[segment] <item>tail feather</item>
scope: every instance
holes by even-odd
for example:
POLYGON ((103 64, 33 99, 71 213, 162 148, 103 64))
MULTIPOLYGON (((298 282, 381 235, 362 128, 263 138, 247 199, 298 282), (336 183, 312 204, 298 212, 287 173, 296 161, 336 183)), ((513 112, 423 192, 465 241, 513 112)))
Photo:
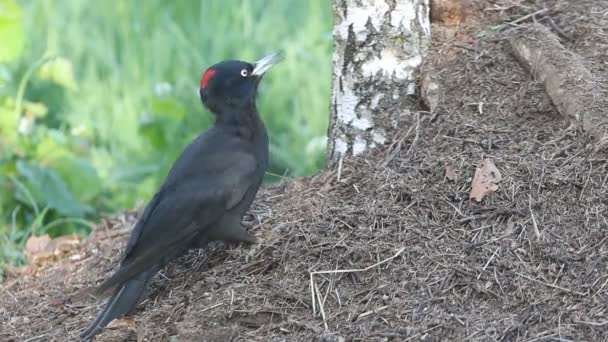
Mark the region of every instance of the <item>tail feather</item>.
POLYGON ((148 282, 157 271, 157 269, 142 272, 136 277, 128 280, 118 287, 102 311, 95 320, 80 336, 83 341, 89 341, 109 324, 113 319, 122 317, 132 312, 142 300, 145 288, 148 282))

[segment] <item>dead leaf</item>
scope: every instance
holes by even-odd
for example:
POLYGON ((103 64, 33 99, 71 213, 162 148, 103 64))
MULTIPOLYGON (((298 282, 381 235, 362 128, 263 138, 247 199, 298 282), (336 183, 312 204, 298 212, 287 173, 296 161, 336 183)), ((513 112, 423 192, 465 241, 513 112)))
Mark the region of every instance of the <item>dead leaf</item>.
POLYGON ((39 265, 45 262, 52 261, 65 254, 77 248, 80 244, 80 236, 76 234, 63 236, 53 239, 47 234, 39 236, 32 236, 27 240, 25 248, 27 257, 31 264, 35 264, 39 265))
POLYGON ((81 239, 80 235, 74 234, 69 235, 65 235, 52 240, 55 244, 55 252, 59 251, 65 253, 70 251, 76 248, 80 245, 81 239))
POLYGON ((445 177, 452 181, 456 181, 457 180, 459 176, 459 172, 458 170, 452 161, 446 161, 445 164, 445 177))
POLYGON ((46 253, 48 253, 48 249, 52 239, 51 240, 50 236, 47 234, 39 236, 31 236, 27 241, 25 247, 26 255, 31 262, 36 256, 46 253))
POLYGON ((130 328, 134 328, 135 326, 135 321, 131 318, 118 318, 120 319, 115 319, 110 322, 107 326, 108 329, 115 329, 130 328))
POLYGON ((145 339, 145 333, 144 329, 141 325, 137 327, 136 336, 137 334, 137 342, 143 342, 145 339))
POLYGON ((472 181, 472 188, 470 194, 470 199, 479 202, 481 202, 485 196, 498 190, 498 184, 503 177, 491 159, 484 159, 481 164, 481 167, 476 168, 476 171, 472 181))
POLYGON ((60 308, 64 307, 64 301, 60 298, 56 298, 58 297, 51 299, 51 301, 49 305, 54 308, 60 308))
POLYGON ((472 2, 469 0, 432 0, 431 9, 431 19, 433 23, 439 23, 446 26, 455 26, 466 20, 467 16, 471 14, 472 8, 472 2))

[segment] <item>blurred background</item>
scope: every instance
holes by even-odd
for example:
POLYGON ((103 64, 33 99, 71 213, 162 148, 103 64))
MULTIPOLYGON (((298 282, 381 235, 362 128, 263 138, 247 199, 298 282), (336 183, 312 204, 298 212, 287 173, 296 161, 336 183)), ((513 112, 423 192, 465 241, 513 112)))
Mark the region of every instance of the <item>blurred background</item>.
POLYGON ((198 95, 200 76, 208 66, 224 59, 255 60, 277 49, 285 50, 286 60, 268 74, 261 86, 258 105, 269 131, 271 143, 271 164, 266 181, 273 182, 283 176, 297 176, 315 173, 324 165, 330 94, 332 38, 332 19, 331 0, 273 0, 127 1, 113 0, 93 2, 86 0, 0 0, 0 266, 24 263, 23 246, 31 234, 56 236, 73 233, 86 234, 101 217, 145 204, 162 181, 172 163, 188 142, 212 123, 212 115, 202 108, 198 95))

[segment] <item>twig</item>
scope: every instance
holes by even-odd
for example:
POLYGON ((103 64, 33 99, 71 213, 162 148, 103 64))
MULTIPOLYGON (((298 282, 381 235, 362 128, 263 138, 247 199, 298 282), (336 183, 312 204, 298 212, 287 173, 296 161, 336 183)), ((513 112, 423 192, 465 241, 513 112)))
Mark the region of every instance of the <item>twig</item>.
POLYGON ((514 26, 519 23, 537 15, 542 14, 548 11, 547 7, 537 11, 526 15, 519 18, 510 22, 505 23, 494 27, 494 30, 498 32, 502 30, 509 25, 514 26))
POLYGON ((403 143, 404 141, 409 135, 412 131, 414 127, 410 125, 410 127, 406 133, 400 138, 392 143, 387 150, 388 151, 386 156, 382 164, 382 167, 386 167, 392 160, 400 151, 403 143))
POLYGON ((507 23, 506 25, 512 25, 517 24, 528 19, 537 15, 542 14, 548 11, 548 8, 544 8, 537 11, 524 16, 517 19, 513 21, 507 23))
POLYGON ((341 155, 339 161, 337 175, 337 182, 340 182, 341 178, 342 169, 343 165, 343 155, 341 155))
POLYGON ((473 47, 470 47, 466 45, 459 43, 454 43, 453 46, 466 50, 474 52, 478 51, 473 47))
POLYGON ((315 292, 313 276, 313 275, 312 271, 309 276, 310 276, 310 290, 312 302, 313 315, 316 315, 316 307, 315 292))
POLYGON ((43 334, 29 338, 23 341, 24 342, 30 342, 34 341, 39 340, 48 336, 50 334, 47 332, 51 330, 46 330, 48 331, 43 334))
POLYGON ((555 22, 550 16, 547 16, 541 19, 546 19, 554 30, 561 36, 568 41, 572 40, 571 39, 566 33, 559 28, 555 22))
POLYGON ((525 275, 517 272, 514 273, 518 275, 521 277, 529 280, 543 285, 570 293, 575 294, 581 296, 586 296, 587 294, 582 292, 576 291, 556 285, 551 284, 547 283, 541 281, 525 275))
POLYGON ((428 333, 438 328, 443 327, 443 324, 439 324, 435 326, 425 330, 410 337, 404 340, 404 342, 410 341, 420 336, 428 333))
POLYGON ((573 323, 577 324, 588 325, 597 327, 601 327, 607 325, 608 325, 608 320, 606 321, 600 322, 582 321, 577 320, 573 320, 573 323))
POLYGON ((211 310, 215 308, 223 305, 223 303, 221 302, 216 304, 201 310, 201 311, 198 312, 200 313, 205 312, 211 310))
POLYGON ((377 313, 388 308, 390 306, 386 305, 381 307, 380 307, 376 309, 370 310, 361 314, 357 317, 357 319, 361 319, 370 315, 374 313, 377 313))
POLYGON ((321 314, 325 328, 326 332, 327 331, 329 330, 326 319, 323 302, 321 298, 320 292, 315 282, 314 286, 317 298, 318 302, 319 300, 319 305, 321 314))
POLYGON ((540 240, 541 239, 541 235, 539 230, 538 225, 533 212, 532 209, 532 201, 530 193, 529 196, 529 209, 533 226, 536 237, 540 240))
POLYGON ((559 165, 560 168, 564 166, 568 163, 573 159, 577 157, 583 153, 590 150, 590 147, 588 147, 592 145, 589 145, 584 148, 581 149, 577 152, 569 157, 564 161, 563 161, 561 165, 559 165))
POLYGON ((419 139, 420 127, 420 115, 421 114, 417 113, 417 122, 415 128, 415 135, 413 140, 406 154, 408 154, 409 155, 412 151, 417 143, 419 139))
POLYGON ((591 177, 591 174, 593 170, 593 165, 590 165, 590 170, 589 168, 588 176, 581 190, 579 197, 579 201, 582 201, 583 196, 585 189, 586 188, 591 177))
POLYGON ((606 280, 600 287, 593 295, 592 298, 593 298, 601 292, 608 283, 608 277, 606 280))
POLYGON ((317 311, 316 303, 318 302, 321 315, 322 315, 325 327, 328 329, 324 308, 321 295, 314 279, 314 275, 323 274, 332 274, 351 273, 364 272, 381 265, 386 263, 394 259, 400 255, 405 249, 405 246, 399 250, 392 256, 365 268, 361 269, 330 270, 320 271, 313 271, 309 273, 310 279, 310 288, 313 310, 313 315, 316 315, 317 311))
MULTIPOLYGON (((3 288, 5 289, 0 288, 0 290, 4 290, 3 292, 7 293, 11 298, 14 302, 18 303, 19 301, 11 292, 8 288, 3 288)), ((13 283, 9 285, 11 285, 11 286, 16 283, 13 283)))
POLYGON ((362 269, 354 269, 336 270, 314 271, 310 272, 311 276, 311 280, 313 276, 319 274, 330 274, 347 273, 364 272, 383 264, 394 259, 400 255, 405 249, 405 247, 403 247, 394 255, 377 263, 362 269))
MULTIPOLYGON (((487 262, 484 266, 482 270, 483 271, 485 271, 489 265, 495 257, 500 249, 500 247, 498 247, 491 256, 487 262)), ((477 277, 478 281, 483 273, 480 272, 477 277)))

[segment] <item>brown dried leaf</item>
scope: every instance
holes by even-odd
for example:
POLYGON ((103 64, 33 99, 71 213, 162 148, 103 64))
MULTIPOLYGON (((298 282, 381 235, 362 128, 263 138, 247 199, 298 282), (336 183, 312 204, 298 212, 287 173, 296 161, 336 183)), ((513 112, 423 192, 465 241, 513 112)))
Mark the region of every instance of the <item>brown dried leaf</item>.
POLYGON ((27 241, 25 247, 25 251, 28 259, 32 260, 34 256, 42 254, 48 252, 49 246, 52 240, 48 234, 40 236, 31 236, 27 241))
POLYGON ((470 199, 479 202, 481 202, 485 196, 498 190, 498 184, 503 177, 491 159, 484 159, 481 164, 481 167, 476 168, 476 171, 472 183, 472 188, 470 194, 470 199))
POLYGON ((454 26, 459 24, 465 20, 467 16, 471 14, 472 6, 472 2, 469 0, 432 0, 431 7, 431 19, 433 23, 439 23, 448 26, 454 26))
POLYGON ((115 329, 130 328, 134 328, 135 326, 135 321, 131 318, 118 318, 120 319, 115 319, 110 322, 107 326, 108 329, 115 329))
POLYGON ((55 244, 55 252, 61 252, 66 253, 80 246, 81 238, 78 234, 70 234, 72 235, 67 235, 59 237, 52 240, 55 244))
POLYGON ((26 243, 25 249, 27 258, 33 264, 39 264, 50 261, 55 260, 57 257, 69 252, 80 245, 80 236, 76 234, 63 236, 53 239, 50 238, 48 234, 38 236, 31 236, 26 243))
POLYGON ((459 175, 459 171, 456 167, 452 161, 446 161, 445 164, 445 177, 452 181, 456 181, 458 179, 459 175))

